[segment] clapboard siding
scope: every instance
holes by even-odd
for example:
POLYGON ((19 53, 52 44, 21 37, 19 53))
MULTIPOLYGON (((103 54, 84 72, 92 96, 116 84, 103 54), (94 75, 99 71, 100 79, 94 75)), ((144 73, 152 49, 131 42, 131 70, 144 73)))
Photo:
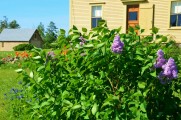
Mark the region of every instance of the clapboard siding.
POLYGON ((98 5, 102 5, 102 16, 107 22, 109 28, 112 29, 122 26, 122 32, 126 33, 126 13, 127 5, 130 4, 139 4, 140 8, 139 13, 140 13, 139 18, 139 23, 141 27, 141 28, 145 29, 145 33, 142 35, 147 35, 151 33, 150 29, 154 24, 154 26, 159 28, 160 29, 159 34, 161 34, 173 36, 178 43, 181 43, 181 27, 180 29, 176 29, 170 28, 169 24, 170 20, 170 10, 171 0, 148 0, 145 2, 136 2, 124 3, 120 0, 70 0, 70 26, 71 28, 74 24, 75 25, 80 29, 83 27, 85 27, 89 29, 91 29, 91 6, 98 5), (155 6, 155 10, 154 8, 153 6, 155 6))
POLYGON ((91 6, 98 5, 102 5, 102 18, 106 20, 109 27, 109 28, 114 29, 112 28, 117 28, 120 26, 125 26, 124 21, 125 14, 125 10, 126 6, 124 6, 122 2, 119 0, 113 0, 115 1, 109 0, 70 0, 70 12, 71 10, 70 17, 70 26, 71 28, 74 24, 75 25, 80 29, 83 27, 85 27, 89 29, 91 29, 91 6), (96 3, 98 4, 93 4, 96 3), (101 4, 104 3, 106 4, 101 4))
POLYGON ((160 28, 159 33, 162 34, 166 35, 170 35, 174 37, 177 43, 181 43, 181 28, 180 30, 170 29, 169 23, 170 21, 170 10, 171 0, 153 0, 155 5, 155 27, 156 27, 160 28))

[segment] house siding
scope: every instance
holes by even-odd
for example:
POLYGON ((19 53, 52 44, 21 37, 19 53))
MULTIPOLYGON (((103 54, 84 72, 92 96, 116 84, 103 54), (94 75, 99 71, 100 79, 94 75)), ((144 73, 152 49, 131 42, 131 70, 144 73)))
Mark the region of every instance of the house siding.
POLYGON ((91 6, 96 5, 102 5, 102 18, 106 20, 109 28, 112 29, 117 28, 121 26, 122 28, 122 32, 124 33, 126 32, 127 16, 127 5, 135 4, 139 4, 139 24, 142 29, 145 29, 145 32, 141 35, 150 35, 151 31, 150 29, 154 26, 160 29, 159 34, 167 35, 171 36, 175 39, 177 43, 181 43, 181 28, 170 28, 169 23, 170 25, 170 9, 171 1, 174 1, 172 0, 147 0, 144 2, 134 2, 136 1, 130 2, 124 2, 121 0, 74 0, 70 0, 70 27, 71 29, 73 25, 77 26, 80 31, 82 27, 88 28, 90 31, 91 27, 91 6))
POLYGON ((0 42, 0 51, 13 51, 13 47, 18 45, 21 44, 28 44, 28 42, 0 42), (2 45, 3 43, 4 45, 5 46, 2 45))
POLYGON ((31 39, 30 40, 30 44, 34 45, 35 47, 42 48, 43 42, 42 38, 41 38, 39 33, 36 31, 33 35, 31 39))
POLYGON ((181 43, 181 28, 170 28, 169 23, 170 25, 170 15, 171 1, 174 1, 172 0, 153 0, 155 5, 155 27, 160 28, 159 33, 160 34, 168 35, 172 37, 176 40, 177 43, 181 43))

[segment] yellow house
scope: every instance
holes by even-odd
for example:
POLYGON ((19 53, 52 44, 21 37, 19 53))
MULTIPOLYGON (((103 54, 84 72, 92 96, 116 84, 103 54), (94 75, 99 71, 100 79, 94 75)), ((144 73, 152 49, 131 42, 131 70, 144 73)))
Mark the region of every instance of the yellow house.
POLYGON ((177 43, 181 43, 181 0, 70 0, 70 28, 74 25, 78 27, 80 29, 83 27, 90 29, 96 27, 99 20, 102 19, 106 20, 108 25, 111 29, 115 28, 122 27, 122 33, 126 33, 128 26, 134 26, 138 23, 142 29, 146 29, 143 35, 149 35, 150 33, 150 29, 154 26, 160 29, 158 33, 165 35, 169 35, 173 37, 176 41, 177 43))
POLYGON ((13 47, 14 47, 20 44, 31 44, 35 46, 36 47, 37 47, 41 48, 43 43, 43 41, 37 29, 4 29, 0 35, 0 51, 13 51, 13 47))

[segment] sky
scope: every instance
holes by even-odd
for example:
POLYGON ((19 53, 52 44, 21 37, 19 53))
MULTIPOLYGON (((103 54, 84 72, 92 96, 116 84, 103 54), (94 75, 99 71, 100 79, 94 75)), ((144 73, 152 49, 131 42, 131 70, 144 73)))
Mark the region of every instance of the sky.
POLYGON ((53 21, 58 29, 65 29, 67 32, 69 28, 69 0, 1 0, 0 5, 1 3, 0 12, 0 20, 1 20, 5 19, 2 17, 5 16, 8 18, 8 22, 15 20, 20 24, 21 28, 37 28, 41 21, 46 29, 50 21, 53 21))

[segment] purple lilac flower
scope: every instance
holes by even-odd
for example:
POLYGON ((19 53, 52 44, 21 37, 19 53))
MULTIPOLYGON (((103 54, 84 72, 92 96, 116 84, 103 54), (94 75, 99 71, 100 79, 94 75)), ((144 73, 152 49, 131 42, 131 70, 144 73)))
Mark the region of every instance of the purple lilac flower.
POLYGON ((166 63, 166 59, 164 57, 164 53, 161 49, 157 51, 157 56, 158 56, 155 64, 154 65, 155 68, 162 68, 162 66, 166 63))
POLYGON ((163 72, 163 73, 166 77, 170 79, 174 79, 177 78, 178 74, 177 68, 175 62, 173 58, 169 58, 167 63, 166 64, 162 66, 163 72))
POLYGON ((81 40, 80 44, 81 46, 85 44, 86 42, 85 37, 84 39, 82 35, 79 39, 81 40))
POLYGON ((114 39, 113 43, 111 47, 112 52, 116 53, 120 53, 118 54, 122 53, 124 44, 121 40, 120 42, 120 36, 118 35, 116 35, 114 39))
POLYGON ((55 55, 53 51, 49 51, 47 55, 48 56, 52 57, 52 59, 55 55))
POLYGON ((163 70, 159 73, 158 78, 160 80, 161 84, 165 84, 171 82, 171 80, 177 78, 178 76, 178 72, 175 62, 173 58, 169 58, 168 61, 164 58, 164 53, 161 49, 157 51, 157 56, 158 56, 155 64, 154 65, 155 68, 160 68, 163 70))
POLYGON ((165 84, 171 82, 171 80, 177 78, 178 76, 178 72, 175 62, 173 58, 169 58, 167 63, 166 63, 162 66, 163 72, 162 70, 158 76, 159 80, 160 80, 161 84, 165 84))
POLYGON ((160 57, 164 57, 164 53, 160 48, 157 52, 157 56, 160 57))

